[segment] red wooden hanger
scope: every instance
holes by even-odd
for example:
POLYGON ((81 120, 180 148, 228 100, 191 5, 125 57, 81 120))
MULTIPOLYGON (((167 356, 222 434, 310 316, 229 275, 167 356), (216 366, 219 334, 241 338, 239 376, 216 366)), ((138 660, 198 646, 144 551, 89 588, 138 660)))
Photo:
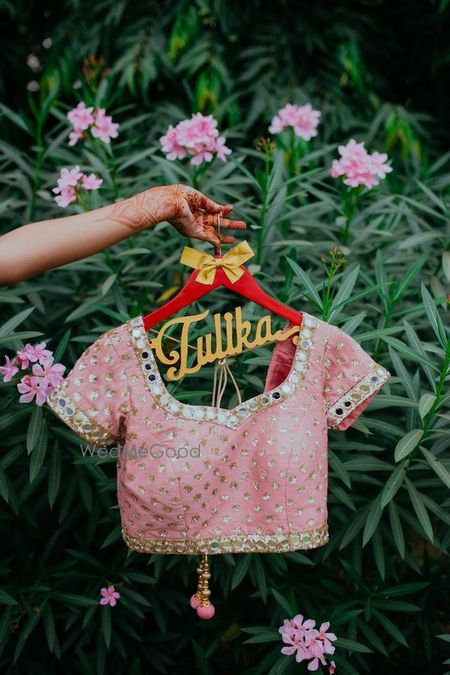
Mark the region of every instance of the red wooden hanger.
MULTIPOLYGON (((160 307, 143 317, 144 327, 148 330, 190 304, 219 287, 224 286, 239 295, 285 318, 294 326, 301 326, 303 314, 282 303, 266 293, 246 267, 243 265, 239 267, 244 272, 240 278, 233 283, 227 276, 221 267, 216 268, 214 280, 210 286, 196 281, 197 275, 201 272, 197 268, 192 272, 183 288, 169 301, 160 307)), ((221 258, 223 255, 215 255, 214 258, 221 258)))

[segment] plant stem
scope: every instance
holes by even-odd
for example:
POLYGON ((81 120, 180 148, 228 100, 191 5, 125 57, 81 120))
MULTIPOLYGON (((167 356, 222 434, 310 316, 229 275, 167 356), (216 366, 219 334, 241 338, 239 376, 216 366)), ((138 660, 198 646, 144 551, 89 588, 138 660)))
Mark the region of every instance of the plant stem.
POLYGON ((419 444, 408 456, 408 464, 419 454, 419 445, 424 443, 431 429, 431 425, 436 411, 439 406, 443 390, 449 373, 450 363, 450 339, 447 343, 444 362, 440 375, 439 381, 436 387, 435 394, 435 400, 431 408, 424 418, 423 433, 419 444))
POLYGON ((270 159, 266 154, 265 161, 265 169, 262 175, 261 187, 262 191, 262 204, 260 210, 258 237, 257 251, 256 256, 256 264, 262 265, 264 247, 265 231, 265 222, 268 205, 268 198, 270 178, 270 159))
POLYGON ((42 164, 45 150, 43 143, 42 132, 42 123, 38 119, 36 129, 36 152, 33 181, 33 188, 30 207, 29 221, 32 222, 35 218, 37 193, 40 188, 42 164))

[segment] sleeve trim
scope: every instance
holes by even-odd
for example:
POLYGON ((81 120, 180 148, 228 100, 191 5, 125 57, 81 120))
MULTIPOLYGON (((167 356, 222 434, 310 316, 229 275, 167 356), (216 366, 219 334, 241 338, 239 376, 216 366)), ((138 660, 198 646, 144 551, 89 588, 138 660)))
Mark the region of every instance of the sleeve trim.
POLYGON ((327 409, 327 419, 329 428, 334 429, 354 410, 363 402, 382 386, 391 376, 390 372, 378 363, 374 363, 368 373, 353 386, 332 405, 327 409))
POLYGON ((64 393, 64 388, 57 388, 46 398, 46 403, 54 413, 64 421, 73 431, 87 442, 97 447, 114 443, 118 440, 116 437, 79 409, 74 401, 64 393))

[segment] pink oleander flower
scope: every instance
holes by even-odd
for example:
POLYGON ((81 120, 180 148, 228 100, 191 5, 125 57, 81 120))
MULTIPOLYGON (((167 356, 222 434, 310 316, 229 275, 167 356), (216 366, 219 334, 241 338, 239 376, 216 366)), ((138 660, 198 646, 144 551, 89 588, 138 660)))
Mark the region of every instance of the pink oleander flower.
POLYGON ((32 363, 39 363, 45 365, 53 363, 53 352, 45 348, 47 343, 42 342, 32 346, 29 342, 21 349, 16 352, 15 361, 21 365, 22 370, 26 368, 32 363))
POLYGON ((77 130, 82 131, 88 129, 90 125, 94 124, 93 107, 87 107, 83 101, 80 101, 76 107, 67 113, 67 117, 72 124, 77 130))
POLYGON ((101 598, 99 602, 101 605, 105 605, 109 604, 114 607, 117 603, 117 599, 120 597, 120 593, 116 591, 113 585, 109 586, 110 587, 101 588, 100 592, 103 597, 101 598))
POLYGON ((216 119, 211 115, 205 116, 201 113, 192 114, 191 118, 179 122, 175 127, 170 124, 165 135, 160 137, 161 146, 168 159, 172 161, 190 156, 190 163, 196 165, 211 161, 215 156, 226 162, 226 155, 231 153, 231 149, 225 145, 225 136, 219 136, 216 119))
POLYGON ((330 175, 335 178, 343 176, 345 184, 351 187, 356 187, 363 185, 369 189, 380 183, 379 179, 383 179, 393 168, 386 163, 388 159, 387 154, 375 152, 371 154, 365 149, 363 141, 359 143, 352 139, 345 145, 338 146, 338 151, 341 156, 340 159, 333 160, 330 171, 330 175))
POLYGON ((51 190, 58 196, 54 198, 58 205, 64 208, 73 202, 77 201, 78 195, 82 187, 89 191, 98 189, 104 181, 92 172, 89 176, 80 171, 79 165, 70 169, 66 168, 61 169, 60 176, 57 181, 58 185, 51 190))
MULTIPOLYGON (((325 655, 334 653, 335 648, 330 642, 337 639, 335 634, 326 632, 330 626, 329 622, 322 623, 319 629, 315 629, 315 621, 310 619, 304 620, 304 616, 299 614, 292 619, 285 619, 282 626, 279 629, 284 643, 288 645, 287 647, 282 647, 281 652, 286 655, 294 655, 297 662, 308 660, 308 670, 313 671, 318 670, 319 664, 327 665, 325 655)), ((329 664, 330 673, 334 673, 336 668, 334 661, 329 664)))
POLYGON ((95 120, 94 124, 90 129, 92 136, 98 138, 108 145, 112 138, 117 138, 119 125, 120 124, 112 122, 112 117, 107 115, 104 108, 100 108, 95 111, 94 116, 95 120))
POLYGON ((26 374, 17 385, 18 392, 22 394, 19 399, 20 403, 31 403, 36 396, 36 405, 42 406, 45 402, 49 393, 47 383, 42 381, 42 378, 26 374))
POLYGON ((16 359, 14 356, 11 362, 10 358, 5 354, 5 365, 0 366, 0 373, 3 374, 3 382, 9 382, 12 378, 20 369, 16 366, 16 359))
POLYGON ((103 184, 103 179, 99 178, 93 173, 87 175, 83 175, 81 180, 82 180, 83 187, 87 190, 94 190, 99 188, 103 184))
POLYGON ((60 170, 60 176, 57 181, 60 188, 72 187, 77 185, 79 181, 83 174, 80 170, 79 165, 76 165, 70 169, 65 167, 60 170))
POLYGON ((31 366, 33 372, 25 374, 17 385, 17 389, 21 395, 19 399, 20 403, 31 403, 36 397, 36 404, 42 406, 48 396, 63 380, 63 373, 66 368, 62 363, 54 363, 53 352, 45 348, 47 343, 43 342, 35 345, 28 343, 21 349, 17 351, 12 360, 5 355, 5 365, 0 367, 0 372, 4 375, 3 382, 10 381, 17 372, 31 366))
POLYGON ((75 108, 67 113, 67 117, 72 124, 73 128, 69 135, 69 146, 75 145, 80 139, 85 138, 90 134, 93 138, 98 138, 108 145, 112 138, 116 138, 118 135, 119 124, 112 121, 112 117, 106 114, 106 110, 103 108, 86 107, 85 103, 81 100, 75 108))
POLYGON ((318 134, 317 129, 321 115, 321 112, 312 108, 310 103, 300 106, 296 104, 287 103, 273 118, 269 128, 269 132, 274 134, 282 131, 288 127, 292 127, 296 135, 307 141, 318 134))
POLYGON ((41 387, 47 390, 56 388, 63 380, 63 374, 66 367, 60 363, 53 363, 53 356, 52 358, 52 362, 47 362, 43 365, 37 363, 32 366, 32 371, 33 375, 40 378, 39 382, 41 387))

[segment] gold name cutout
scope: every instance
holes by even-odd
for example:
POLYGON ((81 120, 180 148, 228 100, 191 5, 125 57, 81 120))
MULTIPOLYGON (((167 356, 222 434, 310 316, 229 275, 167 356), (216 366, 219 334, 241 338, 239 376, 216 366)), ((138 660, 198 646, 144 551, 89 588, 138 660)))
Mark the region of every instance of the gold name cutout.
MULTIPOLYGON (((214 332, 196 338, 197 359, 194 365, 188 367, 189 333, 194 324, 208 316, 209 310, 193 315, 169 320, 158 333, 156 337, 149 341, 150 347, 155 350, 156 355, 163 364, 171 366, 167 370, 167 377, 171 380, 178 380, 185 375, 195 373, 204 365, 226 357, 239 354, 246 349, 251 349, 275 341, 284 341, 299 331, 299 326, 294 326, 284 331, 278 330, 272 334, 271 321, 271 316, 267 315, 259 319, 256 325, 254 339, 249 338, 253 327, 250 321, 242 319, 242 308, 236 307, 234 313, 226 312, 223 316, 225 323, 225 345, 223 340, 222 327, 222 317, 220 313, 214 314, 214 332), (168 355, 164 353, 162 342, 166 333, 171 326, 181 324, 181 335, 179 348, 171 350, 168 355), (215 344, 213 348, 213 335, 215 339, 215 344)), ((293 343, 297 344, 299 338, 294 336, 293 343)))

